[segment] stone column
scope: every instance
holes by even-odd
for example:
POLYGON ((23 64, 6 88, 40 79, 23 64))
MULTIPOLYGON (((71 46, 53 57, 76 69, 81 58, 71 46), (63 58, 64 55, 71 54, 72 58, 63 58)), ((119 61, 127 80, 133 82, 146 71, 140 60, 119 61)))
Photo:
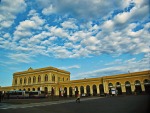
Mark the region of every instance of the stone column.
POLYGON ((69 87, 67 87, 67 95, 69 98, 69 87))
POLYGON ((134 92, 135 90, 135 85, 133 84, 131 84, 131 91, 134 92))
POLYGON ((100 95, 100 92, 99 85, 95 87, 97 87, 97 94, 100 95))
POLYGON ((109 93, 108 85, 107 81, 103 81, 104 93, 109 93))
POLYGON ((44 74, 42 74, 41 77, 41 83, 45 82, 44 81, 44 74))
POLYGON ((80 87, 78 87, 79 94, 81 94, 80 87))
POLYGON ((58 96, 59 96, 59 88, 57 87, 55 87, 54 92, 55 90, 55 95, 58 96))
POLYGON ((141 83, 141 86, 142 92, 145 92, 145 88, 143 83, 141 83))
POLYGON ((90 94, 93 95, 93 88, 94 87, 90 86, 90 94))
POLYGON ((84 93, 87 94, 86 86, 84 86, 84 93))
POLYGON ((75 96, 75 87, 72 87, 72 96, 75 96))

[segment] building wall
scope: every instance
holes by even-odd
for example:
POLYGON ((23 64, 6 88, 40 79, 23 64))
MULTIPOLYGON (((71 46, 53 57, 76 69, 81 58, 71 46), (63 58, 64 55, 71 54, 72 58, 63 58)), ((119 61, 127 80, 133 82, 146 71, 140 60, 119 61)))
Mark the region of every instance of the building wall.
POLYGON ((150 71, 142 71, 144 72, 139 72, 123 74, 110 76, 104 76, 104 77, 88 79, 76 80, 61 83, 58 87, 60 87, 64 90, 65 86, 67 89, 67 95, 71 95, 69 93, 69 89, 71 86, 73 90, 72 91, 74 95, 75 93, 75 88, 77 88, 80 94, 85 93, 87 94, 88 93, 87 88, 88 86, 89 88, 90 95, 95 95, 94 93, 96 92, 97 95, 102 94, 100 93, 109 93, 109 89, 112 88, 108 85, 111 83, 114 88, 118 90, 120 90, 120 94, 127 94, 127 90, 131 89, 130 93, 131 91, 132 95, 136 88, 137 92, 141 87, 141 93, 144 92, 145 92, 145 85, 147 85, 150 92, 150 71), (81 87, 83 86, 84 91, 81 92, 81 87), (136 85, 136 81, 139 81, 140 84, 136 85), (101 85, 103 85, 103 90, 102 89, 100 86, 101 85), (131 84, 125 84, 129 82, 131 84), (146 82, 144 84, 144 81, 148 81, 146 82), (104 92, 103 91, 104 90, 104 92))
POLYGON ((36 90, 34 91, 39 90, 44 90, 51 91, 52 87, 55 87, 59 82, 64 81, 70 81, 70 72, 69 72, 62 70, 52 67, 45 67, 47 68, 34 69, 30 68, 26 71, 21 72, 17 72, 13 74, 13 81, 12 86, 13 90, 29 90, 27 91, 36 90))
POLYGON ((73 96, 77 94, 78 91, 80 94, 93 95, 98 95, 106 93, 109 93, 110 88, 112 87, 116 88, 119 92, 119 94, 128 94, 132 93, 136 90, 139 92, 144 92, 148 90, 150 90, 150 70, 146 71, 130 73, 116 75, 99 77, 97 78, 91 78, 87 79, 73 80, 70 81, 70 72, 69 72, 52 67, 45 67, 47 68, 34 69, 30 68, 26 71, 21 72, 17 72, 13 74, 13 81, 12 86, 6 87, 1 87, 1 90, 7 91, 10 90, 26 90, 30 91, 35 90, 41 90, 45 91, 49 94, 54 88, 54 94, 58 96, 58 95, 73 96), (42 81, 38 82, 38 77, 41 76, 41 80, 42 81), (27 79, 25 84, 24 81, 25 77, 27 79), (29 78, 31 78, 31 83, 29 83, 29 78), (35 77, 35 83, 33 79, 33 78, 35 77), (46 81, 46 77, 47 75, 47 79, 46 81), (22 83, 21 81, 22 78, 22 83), (17 84, 16 82, 17 79, 17 84))

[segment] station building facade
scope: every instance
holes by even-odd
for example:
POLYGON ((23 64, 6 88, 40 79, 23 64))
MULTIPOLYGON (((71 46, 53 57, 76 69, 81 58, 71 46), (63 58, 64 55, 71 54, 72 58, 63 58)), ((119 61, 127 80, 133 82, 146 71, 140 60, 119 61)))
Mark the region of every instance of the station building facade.
POLYGON ((75 96, 79 91, 79 94, 84 95, 90 96, 90 95, 94 96, 101 95, 108 93, 112 87, 118 90, 119 95, 125 94, 129 95, 134 93, 132 92, 136 92, 137 94, 150 93, 150 70, 138 72, 122 74, 108 76, 104 76, 95 78, 88 78, 76 80, 70 80, 70 72, 56 68, 52 67, 46 67, 44 68, 34 69, 30 68, 26 71, 18 72, 14 73, 13 76, 12 86, 4 87, 0 87, 1 92, 2 91, 18 90, 35 91, 45 91, 45 93, 50 94, 53 92, 55 96, 75 96))

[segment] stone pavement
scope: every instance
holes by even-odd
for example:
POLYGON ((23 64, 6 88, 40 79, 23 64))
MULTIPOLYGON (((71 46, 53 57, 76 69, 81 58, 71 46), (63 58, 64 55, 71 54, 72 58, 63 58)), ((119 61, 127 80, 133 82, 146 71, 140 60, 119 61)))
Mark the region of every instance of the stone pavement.
MULTIPOLYGON (((28 100, 28 103, 27 102, 27 100, 22 100, 26 102, 22 103, 24 102, 21 103, 22 98, 20 101, 18 98, 17 102, 18 101, 16 104, 15 100, 7 100, 7 102, 5 101, 1 103, 0 104, 0 109, 11 109, 26 108, 40 106, 44 106, 58 104, 67 103, 71 102, 75 102, 76 98, 72 99, 71 97, 71 99, 67 99, 55 100, 51 101, 41 100, 40 99, 36 100, 38 102, 35 102, 35 99, 32 99, 28 100), (42 101, 47 101, 45 102, 42 101)), ((103 98, 105 97, 93 97, 91 98, 81 98, 81 102, 84 101, 96 99, 103 98)))

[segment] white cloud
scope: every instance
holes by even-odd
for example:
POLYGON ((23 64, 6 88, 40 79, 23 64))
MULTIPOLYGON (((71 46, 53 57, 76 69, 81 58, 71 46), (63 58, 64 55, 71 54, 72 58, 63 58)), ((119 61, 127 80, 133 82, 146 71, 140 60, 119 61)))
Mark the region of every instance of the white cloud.
POLYGON ((48 4, 42 4, 43 0, 37 0, 38 4, 41 4, 42 7, 44 8, 42 12, 44 13, 42 14, 49 15, 55 12, 56 14, 56 12, 60 14, 70 14, 76 17, 78 17, 88 19, 100 16, 104 16, 108 14, 108 13, 114 9, 119 8, 117 7, 123 8, 122 6, 123 2, 121 1, 113 1, 113 5, 112 2, 110 2, 103 0, 75 0, 77 1, 69 0, 59 0, 55 1, 51 0, 47 1, 44 2, 48 4))
POLYGON ((73 21, 66 21, 61 24, 63 28, 68 29, 78 29, 78 25, 77 27, 73 21))
POLYGON ((30 63, 35 61, 32 59, 31 60, 31 56, 27 54, 21 53, 10 53, 10 55, 9 53, 7 57, 13 60, 15 60, 15 62, 19 62, 20 64, 20 62, 25 63, 30 63))
POLYGON ((45 19, 40 18, 36 12, 35 10, 32 10, 29 12, 30 16, 32 12, 33 17, 32 15, 31 18, 28 20, 23 21, 19 23, 19 24, 16 28, 16 30, 13 35, 14 35, 14 40, 18 40, 22 38, 26 37, 26 38, 31 36, 37 31, 32 31, 35 30, 41 30, 44 23, 45 23, 45 19))
POLYGON ((75 77, 75 75, 72 76, 72 79, 76 79, 89 78, 97 77, 106 76, 120 74, 128 73, 128 71, 133 72, 141 71, 146 70, 150 69, 149 68, 148 60, 149 61, 148 55, 144 55, 146 56, 143 59, 139 60, 138 60, 134 58, 132 58, 128 60, 124 61, 120 59, 119 60, 115 60, 115 61, 108 64, 112 66, 110 67, 108 67, 104 68, 91 71, 82 73, 78 73, 75 77))
POLYGON ((102 26, 102 29, 107 30, 111 29, 112 30, 114 26, 114 22, 111 20, 107 20, 109 21, 105 21, 102 26))
POLYGON ((72 53, 65 48, 66 47, 60 46, 52 46, 54 47, 49 47, 48 50, 48 52, 53 54, 54 57, 59 58, 70 58, 70 57, 72 53))
POLYGON ((58 68, 68 70, 71 69, 79 69, 81 67, 78 65, 71 65, 73 66, 64 67, 60 67, 58 68))
POLYGON ((8 28, 9 27, 14 23, 14 19, 16 19, 17 14, 21 13, 21 12, 25 11, 26 7, 26 2, 25 4, 24 0, 13 0, 13 2, 12 2, 9 0, 3 0, 2 2, 1 0, 0 13, 0 29, 8 28))
POLYGON ((27 15, 30 16, 37 16, 39 14, 35 11, 37 10, 30 10, 29 14, 27 15))
POLYGON ((50 4, 50 6, 46 8, 44 8, 42 12, 44 15, 48 15, 52 14, 56 12, 56 10, 52 4, 50 4))
MULTIPOLYGON (((87 57, 101 54, 105 53, 115 55, 120 55, 124 53, 129 53, 133 54, 146 53, 148 50, 149 37, 148 36, 149 23, 143 24, 143 28, 139 30, 135 31, 133 30, 140 25, 147 16, 142 14, 147 11, 147 4, 144 2, 139 2, 135 1, 136 5, 128 11, 124 11, 119 13, 112 18, 108 19, 98 22, 91 21, 78 23, 77 19, 70 18, 66 19, 61 18, 61 23, 58 25, 54 25, 52 26, 35 11, 37 10, 30 10, 28 14, 28 19, 20 22, 18 26, 16 26, 16 31, 14 31, 13 36, 9 37, 9 40, 2 39, 8 37, 3 34, 3 37, 0 38, 3 42, 1 42, 1 47, 5 48, 11 48, 11 50, 29 51, 38 54, 43 53, 41 54, 49 55, 54 54, 52 55, 58 58, 70 58, 83 57, 81 56, 87 57), (138 14, 142 20, 136 23, 131 23, 138 14), (9 43, 9 47, 5 46, 9 43), (13 41, 10 40, 13 37, 13 41), (36 48, 38 50, 36 53, 36 48), (140 7, 139 9, 136 7, 140 7)), ((71 2, 67 0, 63 4, 60 0, 60 4, 64 5, 59 8, 55 5, 59 5, 57 3, 50 0, 48 3, 51 3, 49 4, 42 3, 40 4, 47 7, 44 8, 48 8, 50 4, 54 5, 53 7, 57 8, 58 13, 60 9, 66 9, 66 4, 73 6, 79 5, 78 9, 82 10, 75 15, 81 14, 85 11, 87 11, 87 15, 82 16, 88 16, 88 13, 92 10, 96 9, 92 7, 88 7, 91 9, 84 10, 80 7, 83 5, 83 1, 73 1, 71 2)), ((94 0, 88 2, 84 7, 90 6, 94 4, 98 4, 102 2, 101 0, 94 0)), ((103 1, 104 6, 110 6, 110 3, 103 1)), ((131 1, 128 0, 126 4, 129 5, 131 1)), ((111 16, 111 13, 114 9, 111 11, 109 9, 109 13, 111 16)), ((119 6, 123 8, 125 6, 119 6)), ((67 6, 68 8, 71 6, 67 6)), ((98 9, 100 8, 98 5, 98 9)), ((73 11, 73 9, 70 10, 73 11)))
POLYGON ((82 40, 81 43, 81 44, 88 45, 95 45, 100 43, 100 39, 99 41, 96 37, 92 36, 90 37, 88 37, 82 40))
POLYGON ((130 13, 128 12, 123 12, 125 13, 121 13, 116 16, 115 17, 115 21, 118 23, 123 24, 128 21, 128 20, 130 17, 130 13))
POLYGON ((67 38, 69 36, 67 32, 63 29, 62 28, 58 28, 55 26, 50 27, 49 29, 53 36, 59 37, 62 38, 67 38))

